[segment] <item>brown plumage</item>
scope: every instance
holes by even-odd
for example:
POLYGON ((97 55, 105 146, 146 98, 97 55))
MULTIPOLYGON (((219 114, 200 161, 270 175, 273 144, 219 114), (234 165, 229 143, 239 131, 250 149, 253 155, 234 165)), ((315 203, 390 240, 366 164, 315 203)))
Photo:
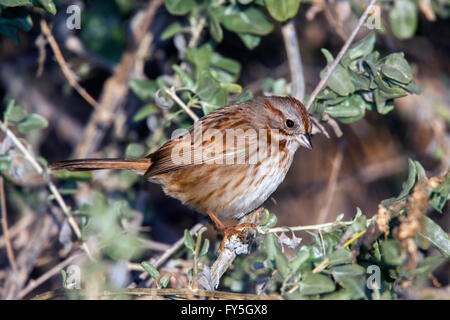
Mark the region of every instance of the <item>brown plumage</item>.
POLYGON ((50 167, 54 170, 61 169, 76 170, 125 169, 137 171, 151 181, 162 185, 164 192, 203 213, 209 214, 217 224, 221 223, 215 218, 239 218, 260 206, 276 189, 283 180, 292 162, 294 154, 299 146, 311 148, 310 134, 311 124, 308 114, 301 102, 291 97, 275 97, 259 97, 243 102, 222 107, 210 113, 202 118, 186 131, 173 137, 153 153, 142 159, 91 159, 71 160, 55 163, 50 167))

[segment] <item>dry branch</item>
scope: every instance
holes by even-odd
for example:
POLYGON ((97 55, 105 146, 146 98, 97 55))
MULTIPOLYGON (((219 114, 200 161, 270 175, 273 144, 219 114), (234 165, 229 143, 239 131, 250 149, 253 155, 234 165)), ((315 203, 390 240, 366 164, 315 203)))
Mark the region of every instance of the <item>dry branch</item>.
POLYGON ((49 27, 45 20, 41 20, 41 28, 42 32, 46 37, 52 49, 56 59, 64 75, 72 87, 93 107, 96 108, 98 105, 96 101, 78 82, 75 78, 72 72, 68 66, 56 41, 53 36, 49 27))
MULTIPOLYGON (((75 156, 78 158, 88 157, 97 149, 120 108, 125 104, 127 95, 129 91, 128 82, 135 69, 136 62, 138 61, 137 57, 142 50, 140 46, 144 43, 143 40, 146 35, 156 13, 163 1, 159 0, 149 1, 146 8, 135 15, 136 22, 133 26, 132 40, 128 48, 123 54, 119 63, 112 76, 105 82, 98 106, 94 111, 85 130, 84 130, 80 144, 76 147, 75 156)), ((153 39, 152 33, 150 38, 153 39)))
POLYGON ((293 96, 303 101, 305 90, 305 84, 303 68, 300 51, 299 44, 297 38, 297 34, 295 29, 294 20, 290 19, 281 29, 288 59, 291 77, 292 87, 291 92, 293 96))

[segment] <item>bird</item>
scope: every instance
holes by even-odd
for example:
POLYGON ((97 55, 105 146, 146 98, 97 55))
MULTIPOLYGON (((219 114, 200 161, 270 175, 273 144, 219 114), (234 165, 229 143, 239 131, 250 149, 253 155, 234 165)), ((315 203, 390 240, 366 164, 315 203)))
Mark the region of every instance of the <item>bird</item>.
POLYGON ((242 229, 257 227, 250 223, 244 223, 231 227, 225 227, 221 220, 228 219, 239 219, 257 209, 264 203, 283 181, 292 163, 294 155, 299 147, 312 149, 311 135, 312 127, 311 119, 304 105, 298 99, 288 96, 259 96, 246 101, 230 104, 219 108, 205 115, 194 123, 189 129, 182 131, 176 129, 171 138, 155 151, 142 158, 137 159, 127 158, 118 158, 80 159, 61 161, 50 165, 51 170, 63 170, 76 171, 110 169, 124 169, 134 171, 142 175, 151 182, 161 185, 165 194, 179 200, 184 204, 200 213, 208 215, 224 235, 220 248, 221 251, 229 235, 234 234, 244 235, 242 229))

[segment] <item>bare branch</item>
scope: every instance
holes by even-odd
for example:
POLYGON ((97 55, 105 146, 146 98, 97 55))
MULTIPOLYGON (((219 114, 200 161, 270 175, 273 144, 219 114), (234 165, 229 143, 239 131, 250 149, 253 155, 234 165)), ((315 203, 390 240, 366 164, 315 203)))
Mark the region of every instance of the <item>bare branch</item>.
POLYGON ((305 84, 303 68, 297 36, 296 30, 295 29, 294 20, 290 19, 287 23, 283 25, 282 29, 282 33, 288 59, 291 77, 292 87, 291 91, 293 96, 303 101, 305 90, 305 84))

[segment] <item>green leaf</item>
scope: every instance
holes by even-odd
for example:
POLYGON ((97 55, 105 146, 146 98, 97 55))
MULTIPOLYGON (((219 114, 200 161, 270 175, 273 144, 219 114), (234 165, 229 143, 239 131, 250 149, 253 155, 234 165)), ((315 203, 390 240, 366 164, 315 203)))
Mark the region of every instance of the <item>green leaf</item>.
POLYGON ((342 102, 334 106, 330 106, 326 108, 325 112, 329 114, 334 117, 338 118, 341 122, 345 123, 349 123, 354 122, 362 118, 365 114, 365 110, 369 108, 370 104, 363 99, 359 94, 354 94, 349 97, 342 102))
POLYGON ((191 90, 193 90, 195 86, 194 82, 189 74, 182 70, 180 66, 176 65, 172 65, 174 66, 172 67, 175 72, 180 78, 181 83, 188 89, 191 90))
POLYGON ((238 33, 246 33, 258 35, 266 35, 273 31, 274 26, 263 12, 258 8, 252 5, 243 7, 241 6, 232 5, 227 7, 219 7, 215 9, 215 13, 225 28, 230 31, 238 33))
POLYGON ((450 255, 450 240, 448 234, 437 224, 433 220, 428 217, 425 217, 425 230, 421 230, 416 236, 416 241, 421 248, 425 248, 425 243, 431 244, 439 250, 447 259, 450 255))
POLYGON ((289 262, 288 266, 292 273, 296 273, 299 268, 309 259, 309 251, 307 250, 298 249, 294 256, 289 262))
POLYGON ((56 7, 53 1, 54 0, 37 0, 38 3, 45 9, 49 12, 54 15, 56 14, 56 7))
POLYGON ((415 164, 413 160, 412 159, 408 159, 409 171, 407 180, 403 183, 402 187, 402 191, 396 199, 398 201, 404 200, 409 194, 413 188, 415 184, 417 176, 417 169, 415 164))
POLYGON ((166 0, 165 4, 167 9, 171 14, 176 15, 184 15, 188 13, 190 11, 196 6, 196 2, 193 0, 166 0))
POLYGON ((283 253, 278 243, 276 236, 272 233, 267 234, 265 241, 265 246, 268 259, 274 264, 276 268, 279 272, 282 277, 284 278, 288 275, 289 271, 288 265, 288 261, 286 257, 283 253))
POLYGON ((218 18, 214 12, 213 10, 208 9, 209 19, 209 31, 211 35, 216 42, 221 42, 223 38, 223 31, 218 18))
POLYGON ((21 106, 19 106, 15 105, 15 101, 11 100, 8 105, 4 116, 4 122, 9 122, 7 121, 15 122, 19 122, 23 120, 27 115, 28 114, 26 110, 21 106))
POLYGON ((350 265, 338 266, 333 268, 332 271, 333 276, 337 282, 342 281, 342 278, 350 276, 356 276, 365 275, 365 268, 357 264, 352 264, 350 265))
POLYGON ((175 22, 171 24, 163 31, 163 32, 161 35, 161 40, 166 40, 172 37, 177 34, 183 30, 183 28, 179 22, 175 22))
POLYGON ((280 22, 283 22, 293 17, 297 14, 301 0, 265 0, 266 7, 269 12, 274 19, 280 22))
POLYGON ((402 83, 406 84, 412 81, 412 71, 408 63, 404 57, 404 53, 394 53, 387 56, 384 63, 381 67, 381 72, 387 77, 402 83))
POLYGON ((252 50, 258 46, 261 40, 261 37, 257 35, 246 33, 239 33, 238 35, 246 47, 250 50, 252 50))
POLYGON ((184 244, 187 248, 193 252, 195 247, 195 243, 190 233, 186 228, 184 231, 184 244))
POLYGON ((417 2, 413 0, 394 0, 394 7, 390 10, 389 15, 392 30, 396 37, 400 39, 405 39, 409 38, 413 36, 417 28, 418 22, 418 11, 417 2))
MULTIPOLYGON (((327 82, 327 86, 332 90, 342 96, 346 96, 355 91, 355 88, 351 79, 349 73, 342 65, 338 64, 336 68, 332 73, 330 77, 327 82)), ((328 67, 332 63, 334 59, 330 52, 325 49, 321 49, 321 51, 327 59, 328 67)), ((326 68, 320 73, 321 78, 324 76, 326 68)))
POLYGON ((129 81, 129 84, 130 88, 135 95, 141 100, 147 102, 153 101, 157 90, 158 90, 158 87, 156 81, 152 80, 147 80, 133 79, 129 81))
POLYGON ((341 264, 350 263, 352 260, 353 255, 352 254, 351 250, 347 247, 345 248, 340 248, 332 252, 329 256, 329 260, 328 264, 331 265, 337 265, 341 264))
POLYGON ((335 284, 331 279, 326 276, 319 274, 307 273, 299 284, 299 292, 304 295, 313 295, 326 293, 331 292, 335 290, 335 284))
POLYGON ((364 38, 351 46, 348 50, 344 56, 342 60, 343 61, 347 58, 350 60, 354 60, 359 58, 364 57, 371 53, 373 51, 376 39, 376 36, 374 32, 371 32, 364 38))
POLYGON ((222 89, 226 91, 228 93, 238 93, 242 92, 242 88, 239 84, 231 83, 222 83, 220 84, 222 88, 222 89))
POLYGON ((347 293, 351 295, 352 299, 357 299, 366 298, 365 289, 365 271, 364 267, 356 264, 346 265, 342 266, 334 267, 332 271, 332 274, 336 282, 342 283, 342 286, 346 289, 347 293))
POLYGON ((206 255, 208 252, 210 244, 208 239, 205 239, 201 250, 199 255, 200 257, 206 255))
POLYGON ((197 83, 195 91, 201 99, 215 106, 221 106, 225 105, 227 101, 227 97, 226 93, 222 88, 219 82, 212 77, 208 70, 202 70, 199 80, 197 83))
POLYGON ((395 240, 386 240, 381 243, 381 251, 385 262, 390 265, 397 266, 401 265, 403 262, 404 258, 400 251, 399 243, 395 240))
POLYGON ((141 265, 144 269, 152 278, 157 279, 160 275, 159 271, 150 263, 148 262, 142 262, 141 265))
POLYGON ((241 64, 237 61, 233 59, 227 58, 219 54, 214 52, 211 56, 211 60, 210 61, 211 65, 222 69, 233 75, 239 76, 241 69, 241 64))
POLYGON ((137 122, 146 118, 150 115, 154 114, 157 110, 156 106, 153 104, 147 104, 145 105, 137 111, 133 118, 133 121, 137 122))
POLYGON ((213 52, 211 45, 207 43, 207 44, 201 46, 197 48, 189 48, 186 53, 186 57, 188 61, 194 64, 196 69, 196 77, 198 81, 201 71, 208 71, 211 61, 211 57, 213 52))
POLYGON ((168 273, 166 274, 162 277, 161 278, 158 283, 158 287, 160 288, 164 288, 167 287, 168 284, 170 280, 171 276, 171 275, 172 274, 168 273))
POLYGON ((135 143, 131 143, 127 146, 125 154, 127 158, 128 157, 133 158, 137 158, 142 157, 145 153, 146 152, 144 148, 141 144, 135 143))
POLYGON ((28 114, 24 121, 20 122, 18 125, 18 129, 20 132, 25 134, 37 129, 42 129, 47 127, 48 125, 48 121, 43 117, 37 114, 33 113, 34 114, 28 114))

